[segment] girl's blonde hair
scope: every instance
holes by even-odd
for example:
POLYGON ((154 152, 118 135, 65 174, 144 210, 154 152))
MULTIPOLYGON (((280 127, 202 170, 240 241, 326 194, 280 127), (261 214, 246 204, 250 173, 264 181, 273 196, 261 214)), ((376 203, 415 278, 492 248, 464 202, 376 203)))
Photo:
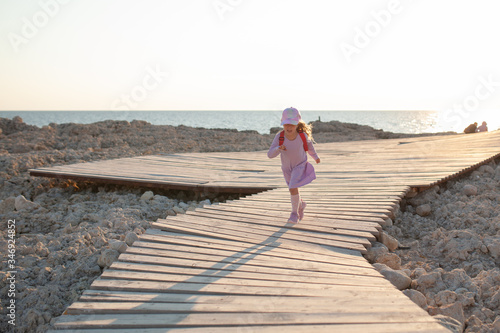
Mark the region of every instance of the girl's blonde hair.
POLYGON ((300 120, 297 126, 297 131, 303 131, 314 144, 315 142, 312 135, 312 130, 313 126, 311 124, 307 124, 302 120, 300 120))

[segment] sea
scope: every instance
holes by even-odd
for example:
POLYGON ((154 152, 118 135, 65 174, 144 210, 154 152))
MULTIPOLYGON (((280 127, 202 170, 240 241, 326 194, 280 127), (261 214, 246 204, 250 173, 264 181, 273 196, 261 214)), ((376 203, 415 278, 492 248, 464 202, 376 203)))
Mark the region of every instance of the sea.
MULTIPOLYGON (((50 124, 73 123, 87 124, 107 120, 123 120, 127 121, 142 120, 155 125, 169 125, 176 126, 183 125, 192 127, 234 129, 241 131, 248 130, 253 130, 263 134, 269 134, 271 128, 280 126, 281 110, 276 111, 0 111, 0 117, 11 119, 16 116, 20 116, 26 124, 42 127, 50 124)), ((472 121, 476 121, 480 124, 484 119, 467 119, 448 114, 445 118, 439 111, 300 111, 305 122, 315 121, 319 120, 324 122, 335 121, 365 125, 388 132, 403 133, 432 133, 453 131, 460 132, 472 121)), ((494 125, 496 130, 500 126, 500 122, 494 125)))

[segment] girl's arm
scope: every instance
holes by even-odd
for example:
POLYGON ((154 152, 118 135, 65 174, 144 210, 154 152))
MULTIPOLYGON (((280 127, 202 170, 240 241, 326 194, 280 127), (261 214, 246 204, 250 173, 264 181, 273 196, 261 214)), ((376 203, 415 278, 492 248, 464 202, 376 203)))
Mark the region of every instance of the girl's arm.
POLYGON ((318 155, 315 150, 313 143, 307 137, 308 151, 309 155, 317 162, 315 163, 320 163, 320 159, 318 155))
POLYGON ((269 158, 273 158, 277 157, 280 153, 279 144, 279 134, 281 133, 278 133, 275 137, 273 141, 267 154, 269 158))

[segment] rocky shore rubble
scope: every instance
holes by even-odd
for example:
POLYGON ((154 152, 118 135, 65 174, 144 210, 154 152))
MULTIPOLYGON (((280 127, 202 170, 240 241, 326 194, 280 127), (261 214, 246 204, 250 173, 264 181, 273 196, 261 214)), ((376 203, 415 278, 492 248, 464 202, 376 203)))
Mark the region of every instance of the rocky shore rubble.
POLYGON ((385 228, 387 232, 366 256, 376 268, 417 304, 434 316, 438 315, 448 317, 448 322, 456 322, 453 328, 454 332, 500 332, 500 165, 498 160, 475 170, 467 177, 434 187, 415 196, 403 200, 392 225, 385 228))
MULTIPOLYGON (((12 119, 0 118, 0 229, 4 231, 4 236, 0 238, 0 252, 8 254, 8 220, 15 221, 16 229, 16 332, 46 332, 57 317, 87 289, 106 267, 157 219, 236 197, 220 194, 202 196, 191 193, 152 190, 30 177, 27 169, 116 158, 165 153, 267 150, 276 132, 265 136, 253 131, 224 130, 152 125, 144 121, 106 121, 87 125, 77 124, 51 124, 42 128, 25 124, 19 116, 12 119)), ((406 137, 410 135, 388 133, 357 125, 333 122, 329 123, 314 123, 316 142, 326 142, 389 137, 406 137)), ((8 301, 7 258, 3 255, 0 276, 1 316, 6 319, 8 301)), ((0 332, 14 331, 3 319, 0 324, 0 332)))

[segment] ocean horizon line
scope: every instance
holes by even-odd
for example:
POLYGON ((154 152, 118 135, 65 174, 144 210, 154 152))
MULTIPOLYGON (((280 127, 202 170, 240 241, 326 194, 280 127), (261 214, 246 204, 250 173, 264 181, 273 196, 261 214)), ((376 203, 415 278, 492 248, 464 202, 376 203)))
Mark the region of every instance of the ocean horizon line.
MULTIPOLYGON (((282 110, 147 110, 133 111, 117 110, 112 111, 98 110, 56 110, 52 111, 38 110, 30 111, 0 111, 0 117, 8 118, 21 117, 24 123, 40 127, 53 123, 57 124, 74 123, 87 124, 110 120, 117 121, 131 121, 136 120, 145 121, 154 125, 189 126, 187 127, 234 129, 241 131, 248 130, 255 130, 262 134, 268 133, 271 128, 280 126, 282 110)), ((334 121, 350 124, 365 125, 388 132, 414 134, 418 133, 461 132, 471 123, 487 120, 490 130, 498 128, 500 124, 499 120, 488 113, 482 114, 471 114, 469 118, 462 118, 461 115, 449 114, 438 111, 426 110, 307 110, 301 110, 303 120, 307 123, 317 121, 327 122, 334 121)))
MULTIPOLYGON (((197 109, 184 110, 178 109, 180 110, 0 110, 0 114, 3 112, 280 112, 284 110, 280 109, 270 109, 266 110, 262 109, 254 110, 248 109, 242 110, 244 109, 226 109, 222 110, 214 109, 197 109)), ((441 112, 438 110, 412 110, 408 109, 404 110, 372 110, 374 109, 366 110, 339 110, 331 109, 333 110, 321 109, 299 109, 300 112, 441 112)))

